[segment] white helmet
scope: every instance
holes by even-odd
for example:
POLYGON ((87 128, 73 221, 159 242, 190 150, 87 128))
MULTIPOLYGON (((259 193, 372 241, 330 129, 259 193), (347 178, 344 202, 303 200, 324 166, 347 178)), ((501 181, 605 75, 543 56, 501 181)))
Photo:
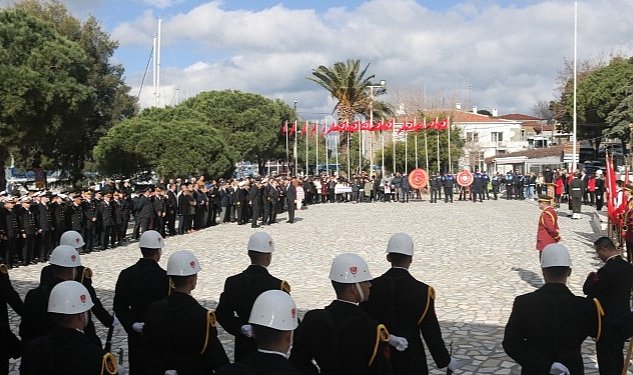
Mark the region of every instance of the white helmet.
POLYGON ((162 249, 164 246, 164 240, 160 233, 153 230, 149 230, 144 232, 141 236, 139 240, 139 248, 158 249, 162 249))
POLYGON ((553 243, 546 246, 543 250, 541 257, 541 268, 558 267, 571 267, 572 265, 571 259, 569 251, 566 246, 558 243, 553 243))
POLYGON ((409 234, 405 233, 395 233, 390 237, 387 248, 387 253, 397 253, 410 256, 414 256, 414 246, 412 238, 409 234))
POLYGON ((89 293, 85 286, 76 281, 63 281, 55 286, 51 291, 48 302, 48 312, 55 313, 66 314, 68 315, 82 313, 89 310, 94 306, 89 293))
POLYGON ((191 251, 185 250, 179 250, 170 255, 167 264, 167 275, 172 276, 188 276, 196 274, 201 270, 198 259, 191 251))
POLYGON ((297 319, 297 312, 295 303, 290 295, 280 290, 269 290, 260 294, 255 301, 252 308, 248 322, 254 324, 282 331, 291 331, 297 328, 298 324, 297 319))
POLYGON ((597 169, 595 172, 596 175, 602 175, 603 173, 604 172, 600 169, 597 169))
POLYGON ((65 267, 74 267, 81 266, 80 257, 77 251, 73 246, 65 245, 58 245, 52 252, 50 256, 49 263, 55 265, 65 267))
POLYGON ((271 237, 268 233, 264 232, 255 232, 250 236, 246 250, 259 252, 264 253, 271 253, 275 250, 273 241, 271 237))
POLYGON ((80 233, 76 231, 71 230, 63 233, 60 238, 60 245, 66 245, 71 246, 76 249, 81 247, 85 245, 85 243, 80 233))
POLYGON ((373 279, 370 273, 367 263, 358 255, 350 253, 346 253, 338 256, 332 262, 330 274, 330 280, 341 283, 348 283, 346 284, 368 281, 373 279))

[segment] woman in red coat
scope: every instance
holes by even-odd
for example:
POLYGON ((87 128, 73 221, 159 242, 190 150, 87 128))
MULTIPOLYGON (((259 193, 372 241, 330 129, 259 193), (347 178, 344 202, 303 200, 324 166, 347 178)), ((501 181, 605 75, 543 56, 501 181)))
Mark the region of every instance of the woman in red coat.
POLYGON ((564 180, 562 176, 558 173, 556 173, 555 178, 554 185, 555 183, 555 207, 560 207, 560 203, 561 197, 564 192, 564 180))

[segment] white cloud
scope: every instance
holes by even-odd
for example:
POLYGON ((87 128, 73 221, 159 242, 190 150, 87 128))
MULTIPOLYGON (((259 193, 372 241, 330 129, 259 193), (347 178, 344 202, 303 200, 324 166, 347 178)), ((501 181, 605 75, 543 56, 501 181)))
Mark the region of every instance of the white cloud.
MULTIPOLYGON (((515 112, 529 113, 536 101, 551 99, 557 74, 565 60, 573 58, 573 3, 565 0, 540 1, 521 7, 483 6, 476 2, 465 2, 443 13, 430 10, 414 0, 373 0, 353 9, 333 8, 322 14, 310 9, 296 10, 277 5, 260 11, 242 10, 225 10, 222 2, 213 1, 163 19, 163 40, 175 57, 188 57, 191 51, 178 52, 179 45, 196 51, 191 61, 163 57, 162 83, 193 93, 213 89, 237 89, 287 99, 290 105, 297 99, 306 113, 331 112, 333 103, 322 89, 305 78, 320 64, 328 65, 349 58, 360 58, 363 63, 371 63, 370 72, 394 87, 424 88, 428 94, 449 93, 465 104, 469 95, 468 85, 472 85, 471 104, 483 108, 499 108, 500 113, 515 112)), ((579 58, 586 58, 613 51, 633 56, 633 24, 626 19, 633 11, 631 0, 586 0, 579 4, 579 58)), ((112 33, 124 46, 147 45, 155 31, 157 18, 148 10, 132 23, 121 24, 112 33)), ((138 85, 142 72, 128 72, 131 85, 138 85)))

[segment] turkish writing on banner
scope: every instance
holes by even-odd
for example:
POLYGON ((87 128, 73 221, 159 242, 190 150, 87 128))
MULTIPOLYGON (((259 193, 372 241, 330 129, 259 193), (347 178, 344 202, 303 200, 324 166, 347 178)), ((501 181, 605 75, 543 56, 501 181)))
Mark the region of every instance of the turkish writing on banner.
MULTIPOLYGON (((393 120, 384 121, 384 120, 374 122, 373 124, 368 121, 360 121, 332 123, 329 126, 324 123, 322 130, 318 133, 319 125, 316 121, 312 126, 307 122, 299 131, 300 136, 313 135, 319 133, 326 135, 331 132, 348 133, 354 133, 362 131, 379 132, 388 132, 395 131, 399 134, 403 132, 417 132, 423 130, 436 130, 440 131, 449 129, 450 120, 447 118, 442 120, 433 119, 428 122, 425 120, 418 122, 415 120, 404 120, 398 128, 393 120)), ((290 126, 287 122, 282 125, 281 134, 287 133, 291 135, 298 131, 296 122, 290 126)))

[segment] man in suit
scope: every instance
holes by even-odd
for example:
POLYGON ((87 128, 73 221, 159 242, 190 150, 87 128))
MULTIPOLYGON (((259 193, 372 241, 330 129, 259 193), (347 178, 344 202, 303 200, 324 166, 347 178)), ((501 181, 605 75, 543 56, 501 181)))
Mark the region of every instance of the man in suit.
POLYGON ((262 292, 269 290, 281 290, 289 294, 290 288, 288 283, 270 275, 267 269, 271 262, 274 249, 274 244, 270 235, 264 232, 257 232, 250 236, 247 246, 248 254, 252 264, 241 273, 230 277, 225 282, 224 289, 220 297, 216 311, 217 318, 224 329, 235 337, 235 360, 238 361, 253 353, 256 349, 255 340, 252 339, 252 329, 247 326, 252 307, 255 300, 262 292))
POLYGON ((288 216, 288 223, 292 224, 295 220, 295 211, 297 195, 296 194, 296 184, 298 183, 295 179, 289 180, 289 182, 285 192, 287 204, 288 216))
POLYGON ((584 366, 580 346, 589 335, 599 342, 602 334, 602 306, 598 300, 575 296, 566 285, 568 279, 571 274, 571 259, 568 249, 562 244, 556 243, 546 246, 542 253, 541 264, 545 285, 533 292, 520 296, 515 299, 512 311, 506 327, 502 344, 506 353, 522 367, 522 374, 584 374, 584 366))
POLYGON ((414 245, 411 236, 405 233, 395 233, 389 240, 387 248, 387 259, 391 264, 391 268, 385 273, 372 281, 371 293, 367 302, 361 303, 361 307, 369 313, 375 320, 384 323, 391 334, 389 342, 397 349, 391 352, 390 360, 394 374, 429 374, 424 346, 421 337, 423 337, 438 368, 447 368, 453 372, 457 367, 457 363, 450 355, 443 340, 434 305, 435 293, 433 287, 417 280, 410 274, 408 270, 412 262, 414 251, 414 245), (403 338, 406 342, 405 348, 401 345, 403 338))
POLYGON ((19 358, 21 350, 21 342, 11 330, 7 306, 10 306, 17 315, 22 315, 23 307, 23 303, 19 295, 12 286, 9 276, 8 269, 4 264, 0 264, 0 343, 3 343, 0 347, 0 375, 5 375, 9 373, 9 358, 19 358))
POLYGON ((216 374, 223 375, 259 374, 264 375, 301 375, 299 371, 294 368, 287 358, 292 342, 293 330, 297 328, 297 313, 295 304, 291 296, 279 290, 269 290, 260 294, 255 301, 248 322, 252 326, 253 334, 257 341, 257 350, 243 360, 220 369, 216 374))
MULTIPOLYGON (((601 237, 594 242, 594 248, 599 258, 606 264, 596 272, 591 272, 584 283, 583 291, 588 297, 600 299, 604 308, 605 325, 625 317, 630 311, 629 303, 633 281, 633 266, 622 258, 611 238, 601 237)), ((597 342, 597 352, 600 375, 617 374, 622 374, 624 359, 623 355, 624 341, 606 334, 604 339, 597 342)))
POLYGON ((258 221, 261 216, 262 200, 262 190, 260 181, 256 181, 250 186, 249 195, 249 201, 252 208, 251 227, 254 228, 260 227, 258 225, 258 221))
POLYGON ((151 198, 152 189, 147 187, 139 197, 137 204, 135 208, 136 212, 136 217, 139 221, 141 234, 145 232, 150 229, 151 223, 154 216, 154 210, 151 198))

